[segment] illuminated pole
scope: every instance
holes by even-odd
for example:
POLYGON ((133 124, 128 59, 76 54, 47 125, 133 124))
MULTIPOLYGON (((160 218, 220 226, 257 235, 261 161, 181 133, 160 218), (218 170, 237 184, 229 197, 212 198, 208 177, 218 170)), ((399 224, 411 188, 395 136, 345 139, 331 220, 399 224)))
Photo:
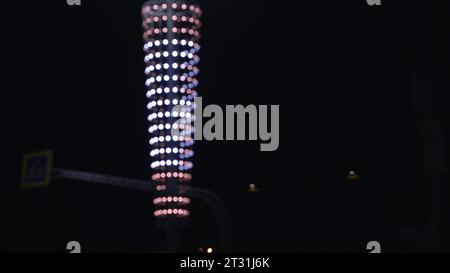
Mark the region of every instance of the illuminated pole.
MULTIPOLYGON (((189 206, 191 199, 185 195, 189 183, 192 178, 191 171, 193 165, 191 159, 194 153, 192 147, 194 143, 192 126, 190 120, 194 119, 194 100, 198 93, 196 89, 198 85, 197 76, 199 72, 197 65, 199 61, 198 53, 200 49, 198 42, 200 38, 199 34, 201 10, 194 1, 186 0, 150 0, 143 5, 142 11, 144 34, 145 68, 148 104, 149 116, 148 115, 151 151, 150 149, 152 175, 151 180, 157 183, 157 194, 153 201, 156 208, 154 212, 155 217, 168 220, 168 240, 176 241, 177 234, 172 223, 174 219, 185 218, 190 215, 189 206), (185 134, 175 135, 171 134, 173 129, 182 130, 185 134)), ((169 248, 174 249, 175 242, 169 242, 169 248)))

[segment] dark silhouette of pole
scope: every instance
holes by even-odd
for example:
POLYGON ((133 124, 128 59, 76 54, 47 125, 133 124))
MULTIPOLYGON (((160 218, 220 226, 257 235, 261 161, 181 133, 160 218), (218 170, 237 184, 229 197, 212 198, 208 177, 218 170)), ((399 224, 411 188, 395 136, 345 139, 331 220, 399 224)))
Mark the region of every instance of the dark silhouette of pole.
POLYGON ((419 221, 413 237, 413 243, 414 251, 425 252, 435 252, 439 251, 439 232, 438 227, 440 219, 440 191, 441 183, 446 167, 444 155, 444 146, 443 127, 438 118, 437 111, 437 101, 434 74, 431 69, 423 67, 415 67, 412 72, 413 107, 414 119, 414 174, 413 178, 417 189, 418 211, 419 221))
MULTIPOLYGON (((186 195, 201 201, 209 207, 213 212, 215 216, 219 231, 219 252, 231 252, 231 220, 225 204, 217 194, 206 189, 202 189, 193 187, 187 187, 185 190, 186 195)), ((53 178, 63 178, 72 180, 127 188, 147 191, 155 193, 156 183, 145 180, 121 177, 71 170, 63 169, 53 169, 53 178)), ((168 251, 173 252, 178 249, 178 227, 173 223, 167 226, 167 247, 168 251)), ((172 185, 168 187, 176 187, 178 186, 172 185)))

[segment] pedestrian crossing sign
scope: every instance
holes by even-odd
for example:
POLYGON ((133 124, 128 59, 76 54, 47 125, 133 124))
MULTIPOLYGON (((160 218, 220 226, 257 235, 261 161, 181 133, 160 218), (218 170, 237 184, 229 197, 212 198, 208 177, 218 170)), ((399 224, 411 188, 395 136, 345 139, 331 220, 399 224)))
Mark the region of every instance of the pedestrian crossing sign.
POLYGON ((22 166, 22 170, 21 189, 31 189, 49 186, 50 182, 52 169, 53 151, 42 151, 28 154, 24 156, 22 166))

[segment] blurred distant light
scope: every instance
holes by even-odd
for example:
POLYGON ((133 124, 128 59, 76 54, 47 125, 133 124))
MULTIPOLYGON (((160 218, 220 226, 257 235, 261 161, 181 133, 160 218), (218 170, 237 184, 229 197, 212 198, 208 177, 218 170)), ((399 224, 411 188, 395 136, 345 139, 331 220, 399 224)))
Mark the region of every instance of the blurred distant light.
POLYGON ((256 184, 253 183, 249 185, 248 191, 254 193, 254 192, 258 192, 259 190, 259 188, 257 188, 256 184))
POLYGON ((360 178, 359 174, 355 171, 354 170, 350 170, 347 175, 347 179, 353 181, 360 179, 360 178))

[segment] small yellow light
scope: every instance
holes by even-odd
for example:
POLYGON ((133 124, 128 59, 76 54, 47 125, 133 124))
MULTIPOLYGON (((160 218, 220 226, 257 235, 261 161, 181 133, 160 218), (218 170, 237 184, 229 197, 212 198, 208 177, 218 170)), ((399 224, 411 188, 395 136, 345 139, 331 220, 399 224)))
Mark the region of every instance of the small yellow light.
POLYGON ((207 251, 207 253, 211 254, 213 251, 213 249, 212 248, 208 248, 207 251))

